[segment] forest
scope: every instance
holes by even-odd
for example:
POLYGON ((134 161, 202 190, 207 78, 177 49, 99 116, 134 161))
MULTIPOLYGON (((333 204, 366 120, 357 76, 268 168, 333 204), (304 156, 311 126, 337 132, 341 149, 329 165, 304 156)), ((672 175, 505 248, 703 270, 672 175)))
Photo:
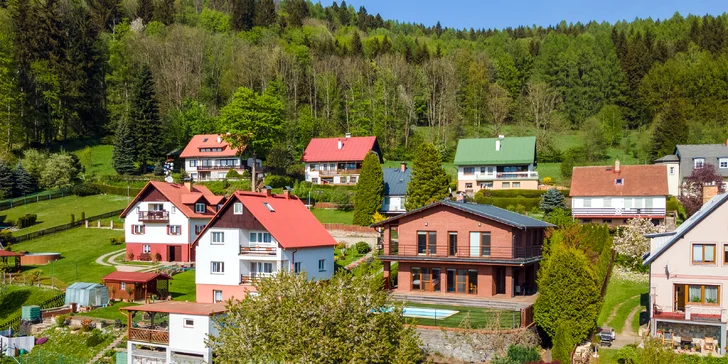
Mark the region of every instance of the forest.
POLYGON ((416 145, 432 142, 447 161, 452 159, 458 138, 502 135, 537 135, 540 161, 559 162, 569 151, 559 150, 554 141, 566 133, 582 133, 584 145, 571 152, 591 161, 604 158, 604 147, 623 145, 648 159, 671 153, 676 143, 723 143, 728 133, 728 15, 684 16, 677 14, 667 20, 640 19, 615 23, 559 24, 547 27, 525 26, 503 29, 461 29, 397 22, 342 3, 329 6, 298 0, 1 0, 0 5, 0 130, 6 152, 90 138, 108 144, 121 139, 139 165, 152 164, 170 150, 181 147, 196 133, 227 132, 222 111, 242 88, 282 104, 282 116, 271 119, 277 124, 272 151, 296 160, 312 137, 376 134, 387 160, 410 160, 416 145), (637 135, 636 141, 624 136, 637 135))

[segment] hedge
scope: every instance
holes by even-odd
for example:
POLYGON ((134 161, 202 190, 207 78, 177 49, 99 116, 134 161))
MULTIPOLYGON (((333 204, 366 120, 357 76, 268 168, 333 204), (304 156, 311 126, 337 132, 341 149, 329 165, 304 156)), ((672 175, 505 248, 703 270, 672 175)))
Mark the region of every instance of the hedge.
POLYGON ((476 194, 475 202, 481 204, 489 204, 498 207, 506 209, 509 207, 515 207, 519 205, 523 206, 527 211, 531 210, 534 208, 539 208, 540 202, 540 198, 511 197, 502 198, 500 197, 488 197, 480 196, 476 194))
POLYGON ((287 176, 273 175, 266 175, 264 179, 264 185, 269 186, 273 188, 282 188, 286 186, 292 187, 296 181, 291 177, 287 176))

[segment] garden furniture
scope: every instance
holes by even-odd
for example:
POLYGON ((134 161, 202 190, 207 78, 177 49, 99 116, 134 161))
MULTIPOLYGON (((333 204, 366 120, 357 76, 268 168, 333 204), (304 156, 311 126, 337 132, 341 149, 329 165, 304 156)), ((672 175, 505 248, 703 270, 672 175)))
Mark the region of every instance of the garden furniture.
POLYGON ((715 349, 715 343, 713 338, 711 337, 705 337, 704 342, 704 350, 707 351, 714 351, 715 349))

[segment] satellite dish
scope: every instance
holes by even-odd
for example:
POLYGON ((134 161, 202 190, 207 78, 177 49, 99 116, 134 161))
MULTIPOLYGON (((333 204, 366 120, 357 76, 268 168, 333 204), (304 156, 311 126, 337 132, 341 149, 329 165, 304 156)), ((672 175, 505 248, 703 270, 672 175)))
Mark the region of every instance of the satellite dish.
POLYGON ((171 175, 167 175, 169 176, 166 176, 165 181, 168 183, 172 183, 174 180, 172 176, 171 175))

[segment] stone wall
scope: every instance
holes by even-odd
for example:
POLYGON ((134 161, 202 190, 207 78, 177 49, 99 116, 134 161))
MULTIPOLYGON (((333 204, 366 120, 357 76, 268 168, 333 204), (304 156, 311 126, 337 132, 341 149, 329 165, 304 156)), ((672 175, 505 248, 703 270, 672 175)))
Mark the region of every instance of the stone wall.
POLYGON ((370 247, 375 251, 378 240, 379 234, 365 233, 347 231, 337 230, 328 230, 328 231, 335 241, 345 243, 348 247, 352 246, 361 241, 363 241, 370 245, 370 247))
POLYGON ((419 326, 416 330, 420 337, 423 350, 430 354, 461 361, 473 363, 483 363, 494 359, 498 349, 503 355, 508 346, 518 344, 533 347, 539 344, 539 337, 532 328, 508 330, 503 330, 496 332, 487 332, 476 330, 429 328, 419 326))
POLYGON ((673 330, 675 336, 697 338, 711 337, 719 341, 720 339, 720 326, 701 325, 656 321, 656 327, 658 331, 662 331, 673 330))

